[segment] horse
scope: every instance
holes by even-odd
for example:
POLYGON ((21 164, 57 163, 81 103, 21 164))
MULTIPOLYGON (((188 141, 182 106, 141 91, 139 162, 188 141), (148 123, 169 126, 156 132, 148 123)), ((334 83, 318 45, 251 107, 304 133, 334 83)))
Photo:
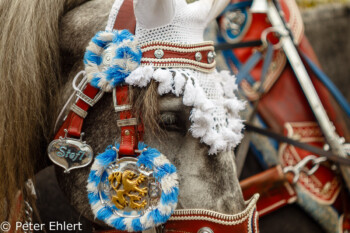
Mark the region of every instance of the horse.
MULTIPOLYGON (((29 1, 24 4, 19 0, 11 0, 0 3, 0 27, 3 35, 0 40, 1 49, 0 80, 1 95, 0 102, 0 139, 2 147, 0 154, 0 171, 6 179, 2 179, 1 186, 2 214, 0 219, 7 219, 16 200, 14 194, 19 190, 25 191, 25 182, 37 172, 49 164, 46 153, 46 147, 54 134, 54 123, 60 109, 72 92, 72 80, 76 73, 83 69, 83 57, 86 46, 95 33, 102 30, 106 24, 113 1, 99 0, 29 1)), ((183 104, 180 97, 170 94, 159 96, 157 92, 157 83, 153 81, 145 88, 133 87, 131 92, 133 109, 137 112, 141 112, 146 131, 144 141, 151 147, 155 147, 169 158, 178 169, 180 188, 178 209, 192 208, 205 209, 225 214, 236 214, 242 212, 246 207, 236 173, 233 150, 224 151, 214 155, 208 155, 209 148, 189 133, 191 108, 183 104)), ((117 118, 112 106, 112 95, 105 94, 94 108, 89 111, 89 115, 85 120, 83 130, 87 136, 83 139, 97 152, 103 152, 106 146, 118 141, 119 129, 115 125, 117 118)), ((83 216, 98 225, 106 225, 95 219, 90 208, 85 187, 89 172, 89 167, 73 170, 67 175, 60 167, 55 168, 60 187, 72 206, 83 216)), ((169 15, 159 14, 163 18, 149 19, 150 14, 157 18, 157 6, 162 6, 162 1, 150 0, 143 0, 134 5, 137 22, 143 22, 151 27, 162 21, 166 21, 169 15), (148 9, 146 15, 143 9, 148 9)), ((228 1, 201 0, 201 1, 187 1, 188 7, 192 4, 204 4, 216 7, 212 9, 214 19, 228 1)))
MULTIPOLYGON (((52 2, 33 1, 25 5, 18 1, 5 1, 0 5, 1 19, 0 24, 4 37, 1 38, 1 74, 0 85, 2 98, 0 98, 1 118, 1 145, 5 145, 1 151, 1 170, 7 178, 1 184, 1 197, 6 197, 7 201, 2 203, 2 219, 6 219, 10 211, 11 203, 15 202, 13 194, 19 189, 25 190, 24 183, 29 177, 49 164, 46 154, 46 146, 53 137, 54 122, 60 109, 72 91, 71 84, 73 77, 82 67, 82 61, 85 48, 93 35, 104 27, 113 1, 99 1, 67 0, 52 2), (29 59, 26 54, 35 55, 29 59)), ((189 119, 191 108, 183 105, 180 98, 169 95, 159 97, 156 92, 157 84, 152 82, 147 89, 133 88, 134 106, 142 112, 147 130, 145 140, 150 146, 159 148, 178 167, 180 178, 180 198, 178 208, 203 208, 227 214, 239 213, 245 206, 236 175, 233 151, 208 157, 208 148, 192 137, 188 131, 190 123, 189 119), (192 163, 196 160, 195 167, 192 163)), ((89 114, 84 125, 84 131, 88 135, 85 140, 98 152, 102 152, 107 145, 114 143, 115 136, 119 134, 117 127, 110 127, 117 119, 112 107, 111 96, 105 95, 89 114)), ((99 225, 104 225, 94 219, 89 206, 84 188, 89 171, 87 168, 73 171, 68 175, 63 173, 62 168, 56 167, 57 177, 61 188, 72 206, 85 217, 99 225)), ((265 225, 267 232, 271 232, 270 224, 277 231, 288 225, 278 220, 281 216, 273 216, 265 225)), ((318 229, 310 219, 306 219, 299 231, 310 232, 310 229, 318 229)), ((292 220, 289 224, 294 225, 304 218, 298 212, 299 219, 292 220)), ((285 212, 286 216, 290 215, 289 210, 285 212)))

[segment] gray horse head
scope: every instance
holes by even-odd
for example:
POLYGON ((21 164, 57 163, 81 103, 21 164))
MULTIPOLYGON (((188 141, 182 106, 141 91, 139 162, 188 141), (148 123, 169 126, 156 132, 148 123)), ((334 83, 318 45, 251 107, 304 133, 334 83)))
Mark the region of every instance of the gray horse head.
MULTIPOLYGON (((16 103, 36 107, 43 117, 39 119, 33 111, 25 111, 28 115, 27 119, 33 119, 37 124, 31 122, 25 123, 31 126, 18 128, 18 132, 25 135, 29 139, 22 142, 22 148, 38 142, 36 134, 51 137, 53 132, 42 131, 42 128, 53 128, 53 124, 47 125, 45 115, 54 111, 48 107, 56 103, 61 107, 72 92, 71 84, 75 74, 83 68, 82 58, 89 41, 95 33, 104 29, 113 1, 109 0, 96 0, 92 1, 74 0, 68 0, 50 4, 42 2, 40 6, 32 5, 22 8, 20 1, 12 1, 9 5, 9 17, 14 19, 25 15, 33 21, 22 21, 28 25, 23 26, 29 36, 31 31, 35 34, 24 41, 18 39, 17 43, 23 43, 23 49, 41 55, 30 60, 22 59, 18 60, 23 66, 16 70, 10 63, 3 69, 4 75, 3 81, 10 80, 17 80, 21 84, 23 74, 34 80, 25 85, 31 86, 37 98, 18 99, 16 103), (43 93, 37 89, 46 85, 49 84, 51 89, 43 93), (38 35, 45 36, 45 43, 39 43, 38 35), (47 21, 43 24, 40 12, 44 12, 47 21), (53 79, 60 77, 56 82, 49 81, 47 77, 53 79), (28 13, 17 14, 15 9, 28 13), (35 13, 27 12, 27 8, 33 9, 35 13), (41 23, 42 27, 33 27, 41 23), (13 75, 6 77, 13 71, 13 75)), ((232 150, 223 151, 213 155, 208 155, 209 147, 192 136, 189 130, 191 125, 190 117, 191 108, 183 104, 182 98, 171 94, 157 95, 157 83, 152 81, 147 88, 141 88, 134 87, 132 92, 135 109, 141 110, 145 123, 146 130, 144 141, 151 147, 156 148, 165 155, 177 167, 180 185, 179 203, 178 208, 196 208, 207 209, 228 214, 235 214, 243 210, 245 206, 235 169, 234 154, 232 150)), ((106 94, 90 112, 84 123, 83 130, 87 135, 85 139, 93 148, 95 155, 104 151, 106 147, 119 140, 120 133, 116 123, 118 116, 113 110, 112 95, 106 94)), ((71 171, 71 174, 65 174, 61 168, 57 166, 56 171, 58 180, 61 188, 71 204, 77 211, 90 220, 98 222, 92 215, 85 188, 90 169, 89 167, 71 171)), ((161 0, 140 0, 134 2, 136 18, 139 25, 141 21, 145 29, 157 28, 168 24, 176 15, 175 5, 187 1, 161 0)), ((225 6, 229 1, 202 0, 186 5, 190 8, 199 7, 201 12, 206 12, 204 19, 208 21, 214 18, 225 6), (210 6, 210 10, 206 10, 203 6, 210 6)), ((22 152, 22 156, 30 161, 34 151, 21 151, 16 147, 17 137, 14 133, 9 138, 11 142, 6 153, 15 154, 22 152)), ((37 153, 37 158, 44 159, 45 154, 37 153)), ((11 29, 11 21, 3 27, 11 29)), ((29 167, 31 164, 22 164, 18 167, 29 167)), ((14 45, 7 39, 9 48, 14 45)), ((9 174, 16 180, 16 174, 9 174)), ((27 97, 35 95, 29 92, 27 97)), ((13 164, 19 163, 13 158, 13 164)), ((9 37, 17 35, 9 33, 9 37)), ((0 138, 5 144, 5 138, 0 138)), ((15 113, 19 110, 11 109, 15 113)), ((36 147, 30 147, 35 151, 36 147)), ((10 118, 6 115, 5 120, 10 118)), ((2 158, 8 156, 4 154, 2 158)))

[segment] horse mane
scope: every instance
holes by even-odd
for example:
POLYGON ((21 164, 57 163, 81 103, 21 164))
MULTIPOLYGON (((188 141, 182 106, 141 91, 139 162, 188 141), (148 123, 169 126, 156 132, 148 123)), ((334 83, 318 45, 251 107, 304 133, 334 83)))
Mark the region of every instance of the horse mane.
POLYGON ((59 81, 60 65, 58 39, 59 41, 59 21, 62 14, 87 0, 59 0, 49 1, 35 0, 23 2, 22 0, 3 0, 0 4, 0 28, 2 36, 0 38, 0 143, 0 172, 3 178, 0 183, 0 221, 8 218, 10 206, 14 203, 15 193, 19 190, 24 191, 24 184, 26 180, 33 177, 36 170, 45 165, 43 161, 37 162, 38 157, 43 160, 45 152, 47 141, 52 135, 52 124, 57 110, 55 96, 60 85, 59 81))
POLYGON ((131 90, 131 101, 133 105, 134 116, 140 116, 140 112, 143 119, 141 119, 144 125, 148 132, 155 136, 161 144, 161 137, 166 136, 165 131, 160 127, 159 116, 159 95, 157 91, 158 85, 154 80, 151 80, 150 84, 145 88, 133 87, 131 90))

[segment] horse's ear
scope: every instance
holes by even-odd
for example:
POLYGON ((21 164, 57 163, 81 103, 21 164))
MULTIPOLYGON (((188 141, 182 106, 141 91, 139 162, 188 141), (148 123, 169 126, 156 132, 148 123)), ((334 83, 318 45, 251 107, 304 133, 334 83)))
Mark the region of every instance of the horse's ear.
POLYGON ((134 0, 134 9, 136 18, 138 23, 141 23, 144 27, 149 29, 159 27, 170 23, 175 15, 175 0, 134 0))

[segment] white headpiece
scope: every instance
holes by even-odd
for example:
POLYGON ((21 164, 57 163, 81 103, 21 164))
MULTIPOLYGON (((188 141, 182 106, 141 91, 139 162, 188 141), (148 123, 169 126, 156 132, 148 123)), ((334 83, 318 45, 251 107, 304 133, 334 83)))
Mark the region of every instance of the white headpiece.
MULTIPOLYGON (((230 75, 228 71, 220 72, 214 71, 210 73, 204 73, 190 69, 170 68, 155 68, 149 65, 147 66, 141 66, 134 71, 125 80, 128 84, 141 87, 145 87, 151 79, 159 82, 158 93, 162 95, 169 93, 175 94, 176 96, 183 95, 183 103, 184 105, 193 107, 190 118, 192 122, 191 129, 192 134, 195 138, 199 138, 210 147, 209 153, 214 154, 226 150, 230 150, 234 147, 241 141, 242 137, 241 131, 243 127, 242 121, 239 117, 238 112, 244 108, 244 103, 235 97, 234 92, 237 88, 235 81, 235 77, 230 75)), ((189 4, 184 0, 175 2, 174 8, 175 12, 171 22, 163 26, 150 29, 148 26, 138 21, 139 17, 136 16, 137 21, 136 36, 141 47, 147 43, 151 43, 155 41, 170 42, 178 44, 197 44, 203 42, 203 36, 205 28, 210 20, 226 5, 225 1, 202 0, 189 4)))

